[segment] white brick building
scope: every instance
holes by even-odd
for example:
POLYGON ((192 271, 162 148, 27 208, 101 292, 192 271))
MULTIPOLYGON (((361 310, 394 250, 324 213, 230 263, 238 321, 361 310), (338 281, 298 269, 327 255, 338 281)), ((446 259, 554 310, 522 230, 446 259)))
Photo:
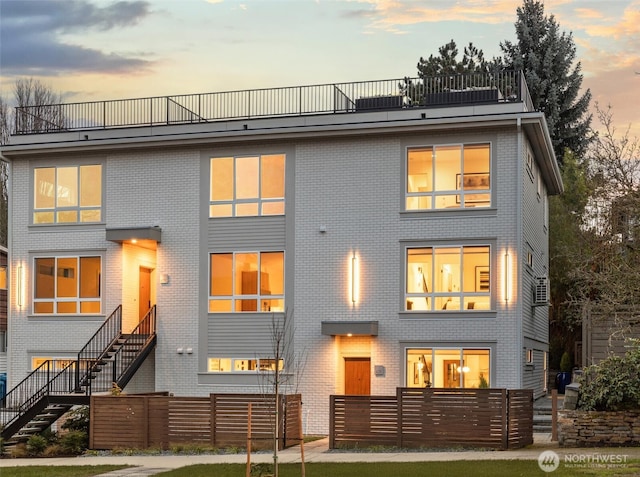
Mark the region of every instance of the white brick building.
POLYGON ((263 392, 263 374, 274 367, 271 321, 287 312, 294 322, 292 348, 307 361, 303 369, 285 361, 284 370, 298 378, 294 388, 304 395, 306 432, 327 433, 330 395, 348 393, 393 394, 398 386, 533 388, 535 397, 544 394, 548 342, 547 310, 548 240, 547 197, 563 190, 544 115, 532 110, 525 84, 512 72, 513 95, 508 97, 502 81, 491 97, 467 95, 487 88, 443 91, 440 97, 403 98, 395 95, 399 81, 375 82, 376 94, 358 92, 355 85, 333 85, 332 94, 318 93, 326 103, 301 101, 305 88, 257 91, 269 101, 248 101, 248 92, 183 97, 153 98, 133 108, 134 100, 60 106, 65 122, 36 130, 20 129, 1 153, 11 164, 9 269, 12 286, 9 307, 8 390, 47 359, 70 362, 115 309, 122 305, 122 332, 132 331, 151 306, 156 305, 156 346, 127 385, 127 392, 165 391, 184 396, 200 396, 215 392, 263 392), (250 114, 240 107, 261 104, 250 114))

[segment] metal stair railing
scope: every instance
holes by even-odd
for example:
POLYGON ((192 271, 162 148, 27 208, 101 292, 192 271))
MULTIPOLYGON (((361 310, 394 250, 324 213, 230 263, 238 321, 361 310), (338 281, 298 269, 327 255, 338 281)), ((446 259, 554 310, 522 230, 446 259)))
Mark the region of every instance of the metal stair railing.
POLYGON ((1 401, 0 412, 4 416, 0 421, 1 426, 6 428, 26 414, 43 398, 52 394, 61 395, 74 393, 77 362, 73 360, 61 370, 56 370, 55 360, 46 360, 8 393, 1 401))
POLYGON ((125 339, 120 345, 113 355, 112 370, 112 382, 117 384, 121 388, 125 386, 133 374, 131 367, 143 354, 149 351, 147 345, 155 340, 156 332, 156 306, 153 305, 136 327, 130 334, 123 335, 125 339))
POLYGON ((109 317, 91 338, 78 354, 77 361, 78 364, 76 374, 76 389, 79 390, 86 386, 88 396, 93 391, 91 375, 100 365, 105 353, 114 343, 118 339, 122 332, 122 305, 119 305, 109 317))

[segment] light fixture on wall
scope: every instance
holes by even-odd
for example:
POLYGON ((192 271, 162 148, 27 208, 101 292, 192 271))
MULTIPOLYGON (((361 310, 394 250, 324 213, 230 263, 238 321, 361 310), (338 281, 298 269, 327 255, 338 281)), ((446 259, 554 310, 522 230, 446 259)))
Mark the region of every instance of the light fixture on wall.
POLYGON ((351 258, 350 273, 350 297, 352 305, 355 306, 358 300, 359 288, 359 277, 358 262, 358 258, 354 251, 351 258))
POLYGON ((510 301, 511 297, 512 266, 509 252, 507 251, 504 256, 504 298, 506 304, 510 301))
POLYGON ((18 307, 22 308, 23 304, 23 268, 21 264, 17 269, 17 303, 18 307))

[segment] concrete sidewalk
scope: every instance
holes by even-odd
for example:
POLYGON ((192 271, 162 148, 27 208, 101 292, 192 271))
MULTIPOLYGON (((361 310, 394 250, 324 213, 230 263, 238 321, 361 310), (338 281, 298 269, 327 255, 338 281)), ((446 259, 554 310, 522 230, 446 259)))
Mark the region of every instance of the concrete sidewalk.
MULTIPOLYGON (((557 442, 551 442, 550 435, 537 433, 534 437, 534 444, 524 449, 501 451, 471 451, 383 452, 378 453, 362 452, 328 451, 328 437, 304 445, 305 462, 414 462, 437 461, 488 460, 506 460, 515 459, 536 460, 544 450, 554 450, 561 458, 565 455, 626 455, 628 459, 640 459, 640 448, 591 448, 587 449, 559 448, 557 442)), ((1 468, 6 467, 36 465, 58 466, 79 465, 101 465, 105 464, 130 465, 137 467, 103 474, 104 477, 145 477, 155 475, 164 471, 196 464, 246 463, 246 454, 203 455, 180 455, 90 456, 38 459, 0 459, 0 475, 9 477, 1 468)), ((299 463, 301 459, 299 445, 279 452, 279 462, 284 463, 299 463)), ((272 462, 272 453, 251 454, 251 463, 272 462)))

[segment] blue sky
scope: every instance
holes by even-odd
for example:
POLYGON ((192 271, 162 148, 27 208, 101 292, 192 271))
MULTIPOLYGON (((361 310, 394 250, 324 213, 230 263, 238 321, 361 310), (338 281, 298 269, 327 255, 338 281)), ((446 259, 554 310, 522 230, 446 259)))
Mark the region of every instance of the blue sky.
MULTIPOLYGON (((65 101, 73 102, 354 81, 415 76, 418 59, 437 53, 438 48, 453 38, 461 49, 470 42, 483 50, 487 58, 500 55, 500 41, 515 41, 516 10, 522 0, 120 0, 0 0, 0 93, 9 101, 15 78, 36 77, 63 95, 65 101)), ((640 136, 640 68, 640 0, 546 0, 544 13, 553 14, 563 30, 573 34, 585 79, 584 86, 591 89, 595 101, 613 106, 616 123, 621 127, 631 124, 633 133, 640 136)))

